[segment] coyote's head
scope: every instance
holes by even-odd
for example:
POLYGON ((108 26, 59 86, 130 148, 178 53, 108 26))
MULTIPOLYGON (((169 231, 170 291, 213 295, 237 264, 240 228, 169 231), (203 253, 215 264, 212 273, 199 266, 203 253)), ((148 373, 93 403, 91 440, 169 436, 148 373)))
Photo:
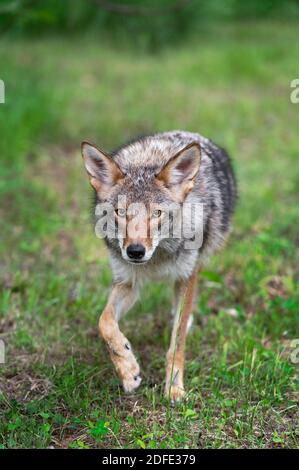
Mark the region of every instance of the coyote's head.
POLYGON ((149 163, 141 154, 131 162, 129 158, 112 157, 88 142, 82 142, 82 153, 90 182, 96 193, 97 201, 96 214, 100 223, 101 230, 110 245, 121 251, 122 257, 128 262, 136 264, 144 263, 150 260, 158 245, 170 238, 181 238, 175 233, 178 226, 181 222, 181 214, 182 206, 188 194, 194 186, 196 175, 199 169, 201 152, 198 143, 192 143, 165 159, 166 163, 161 165, 159 161, 153 164, 149 163))

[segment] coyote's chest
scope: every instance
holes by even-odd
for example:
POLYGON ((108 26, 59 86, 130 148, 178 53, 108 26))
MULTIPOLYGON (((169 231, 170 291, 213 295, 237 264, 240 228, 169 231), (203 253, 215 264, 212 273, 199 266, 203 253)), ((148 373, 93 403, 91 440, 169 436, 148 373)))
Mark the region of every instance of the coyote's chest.
POLYGON ((155 259, 143 265, 134 266, 124 262, 122 258, 114 255, 110 257, 111 264, 115 282, 131 283, 134 285, 142 285, 148 281, 162 280, 169 279, 175 280, 180 279, 188 279, 194 270, 195 267, 198 260, 198 250, 186 250, 165 259, 157 260, 155 259))

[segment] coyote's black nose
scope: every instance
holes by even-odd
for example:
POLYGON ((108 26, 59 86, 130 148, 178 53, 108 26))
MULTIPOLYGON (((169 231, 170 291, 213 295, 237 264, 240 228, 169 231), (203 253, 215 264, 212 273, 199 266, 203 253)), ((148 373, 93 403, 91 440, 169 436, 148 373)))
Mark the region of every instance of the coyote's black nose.
POLYGON ((145 249, 142 245, 138 244, 132 244, 127 247, 127 254, 129 258, 139 260, 143 257, 145 253, 145 249))

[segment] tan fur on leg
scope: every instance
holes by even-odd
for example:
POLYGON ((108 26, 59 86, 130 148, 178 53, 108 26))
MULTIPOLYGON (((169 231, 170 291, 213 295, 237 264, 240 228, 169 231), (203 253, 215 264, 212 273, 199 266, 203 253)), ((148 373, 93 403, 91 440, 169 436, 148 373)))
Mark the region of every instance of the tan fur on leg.
POLYGON ((170 347, 166 356, 167 363, 166 374, 166 378, 165 395, 174 402, 180 400, 185 394, 183 381, 185 354, 185 341, 187 330, 189 317, 192 310, 197 276, 197 270, 194 272, 186 283, 176 283, 175 290, 177 294, 176 299, 176 311, 175 315, 170 347))
POLYGON ((100 334, 106 343, 113 363, 122 382, 125 391, 130 392, 139 386, 141 382, 140 373, 140 368, 132 351, 130 343, 120 330, 118 324, 118 320, 122 314, 128 311, 136 299, 136 292, 129 286, 121 284, 119 285, 114 285, 112 289, 106 306, 99 320, 99 328, 100 334))

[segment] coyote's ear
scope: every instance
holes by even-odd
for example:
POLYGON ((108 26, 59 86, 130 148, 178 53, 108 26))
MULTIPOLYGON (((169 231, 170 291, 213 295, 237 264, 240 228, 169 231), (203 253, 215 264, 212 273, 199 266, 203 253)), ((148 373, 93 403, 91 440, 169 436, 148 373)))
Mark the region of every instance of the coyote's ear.
POLYGON ((82 142, 81 148, 86 170, 88 174, 90 182, 93 187, 97 192, 105 190, 109 190, 119 180, 124 177, 124 176, 116 162, 108 155, 103 152, 93 145, 87 142, 82 142))
POLYGON ((194 179, 199 169, 201 157, 200 145, 197 143, 191 143, 184 148, 168 161, 166 165, 157 176, 158 181, 159 180, 168 188, 180 185, 183 193, 186 195, 192 188, 194 184, 194 179))

